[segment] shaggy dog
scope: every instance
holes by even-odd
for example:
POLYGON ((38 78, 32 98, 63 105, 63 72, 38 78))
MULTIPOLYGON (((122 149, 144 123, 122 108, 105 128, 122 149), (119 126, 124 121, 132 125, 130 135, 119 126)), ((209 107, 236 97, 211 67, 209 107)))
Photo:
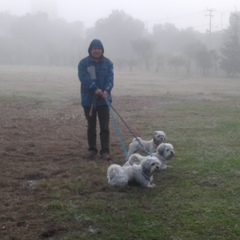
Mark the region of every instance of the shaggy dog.
POLYGON ((107 176, 108 182, 110 186, 119 187, 123 187, 129 184, 130 183, 137 183, 143 187, 154 187, 154 184, 150 183, 153 181, 153 173, 155 172, 159 172, 162 166, 161 167, 161 162, 156 158, 158 157, 146 157, 140 164, 136 165, 136 164, 125 166, 121 166, 117 164, 113 164, 109 166, 107 172, 107 176))
POLYGON ((155 131, 153 134, 153 139, 149 140, 150 141, 143 140, 139 137, 133 139, 131 143, 129 144, 128 157, 126 158, 129 158, 132 154, 137 152, 146 151, 146 150, 150 153, 151 153, 155 152, 157 148, 166 138, 166 134, 162 131, 155 131))
MULTIPOLYGON (((168 143, 161 143, 158 147, 155 153, 151 153, 153 154, 151 155, 156 157, 160 160, 162 167, 162 169, 166 169, 168 167, 166 163, 167 163, 167 161, 173 158, 175 154, 174 148, 172 144, 168 143)), ((123 166, 127 166, 135 164, 140 164, 144 159, 149 158, 141 155, 137 153, 134 154, 132 154, 129 159, 123 166)))

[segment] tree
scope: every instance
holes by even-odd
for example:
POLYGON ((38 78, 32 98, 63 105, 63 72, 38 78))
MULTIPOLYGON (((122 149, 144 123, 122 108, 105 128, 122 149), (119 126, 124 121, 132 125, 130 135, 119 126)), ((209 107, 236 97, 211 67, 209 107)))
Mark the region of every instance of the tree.
POLYGON ((1 54, 0 59, 0 64, 19 64, 42 65, 67 65, 76 66, 79 60, 79 55, 83 32, 83 23, 79 22, 68 23, 63 19, 59 18, 53 20, 49 19, 47 14, 39 12, 35 14, 29 14, 19 17, 4 13, 0 13, 0 50, 1 54))
POLYGON ((206 76, 210 68, 211 69, 213 66, 213 61, 212 52, 207 50, 208 49, 202 49, 201 51, 197 51, 196 54, 195 60, 203 76, 206 76))
POLYGON ((196 37, 199 35, 191 28, 188 28, 184 30, 180 30, 176 28, 173 24, 167 23, 163 24, 165 25, 160 24, 154 25, 153 30, 152 36, 153 40, 157 42, 158 44, 157 48, 159 52, 169 55, 173 55, 182 51, 186 45, 191 44, 191 43, 196 41, 196 37))
POLYGON ((206 50, 206 46, 202 43, 198 41, 196 41, 186 45, 183 52, 184 53, 186 57, 185 64, 186 70, 188 75, 190 74, 192 70, 192 66, 194 62, 196 63, 198 62, 197 58, 198 53, 206 50))
POLYGON ((222 55, 221 59, 220 66, 229 76, 233 77, 240 73, 240 44, 239 40, 240 36, 240 12, 233 12, 235 13, 231 13, 229 20, 229 28, 228 28, 226 33, 228 36, 228 40, 224 43, 224 47, 221 50, 222 55))
POLYGON ((149 63, 151 59, 152 59, 154 55, 154 50, 156 45, 155 41, 154 43, 151 39, 144 38, 139 39, 134 41, 132 41, 132 47, 138 56, 140 61, 143 62, 147 71, 149 68, 149 63))
POLYGON ((177 74, 179 69, 179 68, 185 65, 185 60, 182 56, 176 55, 174 56, 173 56, 169 59, 168 64, 169 65, 174 67, 177 74))
POLYGON ((155 57, 156 67, 155 71, 158 72, 160 68, 163 68, 165 64, 165 58, 164 54, 160 53, 157 53, 155 57))
POLYGON ((106 50, 106 54, 109 58, 113 59, 117 58, 124 59, 128 59, 133 58, 134 53, 131 45, 131 41, 141 38, 147 33, 144 27, 144 22, 136 19, 125 13, 124 11, 114 10, 108 17, 100 19, 96 22, 94 28, 93 28, 87 32, 87 44, 94 38, 98 38, 102 40, 104 46, 107 46, 105 50, 106 50))

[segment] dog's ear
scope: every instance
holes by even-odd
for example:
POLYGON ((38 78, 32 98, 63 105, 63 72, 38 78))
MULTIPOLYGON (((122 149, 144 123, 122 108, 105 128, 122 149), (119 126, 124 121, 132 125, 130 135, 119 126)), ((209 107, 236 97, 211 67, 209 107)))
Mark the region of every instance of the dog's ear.
POLYGON ((155 137, 158 133, 158 131, 155 131, 153 134, 153 138, 155 138, 155 137))
POLYGON ((172 153, 175 154, 174 148, 172 144, 169 144, 169 148, 170 148, 172 153))
POLYGON ((166 135, 165 132, 162 132, 162 134, 164 138, 164 141, 166 139, 166 135))
POLYGON ((165 148, 165 143, 162 143, 158 146, 157 151, 161 157, 162 156, 163 156, 165 148))

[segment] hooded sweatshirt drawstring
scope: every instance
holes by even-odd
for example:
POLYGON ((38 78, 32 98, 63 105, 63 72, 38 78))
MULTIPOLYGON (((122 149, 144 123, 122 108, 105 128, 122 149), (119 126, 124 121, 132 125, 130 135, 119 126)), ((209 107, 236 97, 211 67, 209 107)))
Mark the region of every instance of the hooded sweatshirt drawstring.
POLYGON ((96 98, 97 98, 95 94, 93 97, 93 98, 90 110, 89 113, 90 118, 91 117, 93 112, 93 109, 97 108, 96 107, 96 98))

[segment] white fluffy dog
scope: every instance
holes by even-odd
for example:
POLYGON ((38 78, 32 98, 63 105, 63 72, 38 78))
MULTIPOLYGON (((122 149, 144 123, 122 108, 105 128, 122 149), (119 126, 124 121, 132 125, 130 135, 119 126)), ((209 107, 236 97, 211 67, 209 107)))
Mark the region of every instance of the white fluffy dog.
MULTIPOLYGON (((156 157, 160 160, 162 167, 162 169, 165 169, 169 166, 167 166, 167 161, 173 158, 175 154, 174 148, 172 144, 168 143, 161 143, 158 147, 155 153, 152 153, 152 156, 156 157)), ((144 159, 149 158, 141 155, 137 153, 134 154, 132 154, 129 159, 124 165, 125 166, 127 166, 135 164, 140 164, 144 159)))
POLYGON ((127 185, 130 183, 135 182, 139 184, 143 187, 154 187, 154 184, 152 184, 153 177, 153 173, 156 172, 160 171, 161 167, 161 163, 158 159, 157 157, 150 157, 145 158, 140 164, 136 165, 136 164, 125 166, 121 166, 117 164, 113 164, 108 167, 107 173, 107 177, 109 185, 116 187, 123 187, 127 185))
POLYGON ((151 153, 155 152, 157 148, 166 138, 166 134, 162 131, 155 131, 153 134, 153 139, 149 140, 150 141, 143 140, 139 137, 133 139, 131 143, 129 144, 128 157, 126 158, 130 159, 128 158, 133 154, 137 152, 145 151, 146 150, 150 153, 151 153))

